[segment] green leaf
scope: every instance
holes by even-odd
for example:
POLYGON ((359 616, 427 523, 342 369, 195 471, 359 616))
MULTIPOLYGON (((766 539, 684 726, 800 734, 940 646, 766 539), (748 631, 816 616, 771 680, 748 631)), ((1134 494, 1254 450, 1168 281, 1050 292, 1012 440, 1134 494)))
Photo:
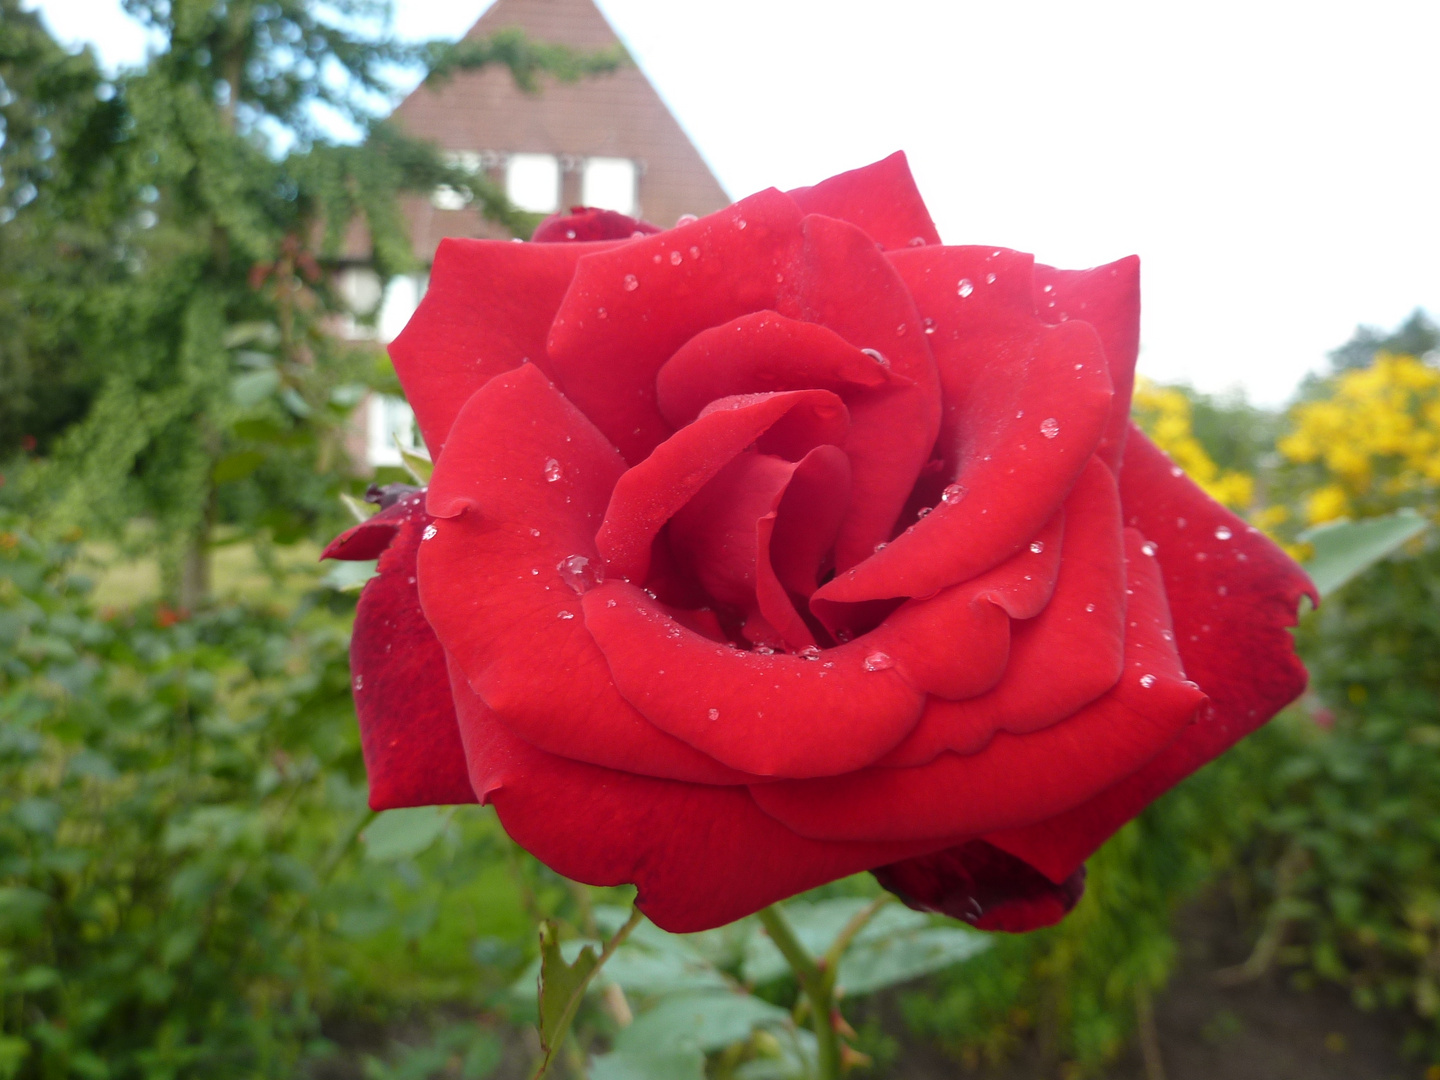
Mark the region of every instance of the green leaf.
POLYGON ((1361 572, 1390 555, 1406 542, 1424 532, 1431 523, 1414 510, 1407 508, 1385 516, 1354 521, 1342 520, 1314 527, 1300 534, 1299 539, 1314 546, 1314 555, 1304 564, 1322 597, 1332 594, 1361 572))
POLYGON ((273 347, 281 341, 280 331, 273 323, 257 321, 235 324, 226 331, 222 340, 225 348, 232 349, 252 343, 273 347))
POLYGON ((410 449, 400 443, 397 433, 394 438, 405 469, 420 486, 427 486, 433 473, 434 464, 427 454, 410 449))
POLYGON ((711 1052, 748 1040, 756 1028, 784 1027, 790 1023, 789 1011, 752 996, 730 991, 669 996, 641 1015, 617 1036, 614 1049, 634 1053, 666 1053, 689 1049, 711 1052))
POLYGON ((266 455, 260 451, 246 450, 226 455, 217 461, 212 472, 212 478, 218 484, 242 479, 252 474, 266 460, 266 455))
POLYGON ((384 811, 360 834, 366 849, 366 857, 373 861, 394 861, 418 855, 432 845, 443 832, 453 812, 451 807, 425 806, 384 811))
POLYGON ((322 584, 329 588, 344 592, 358 590, 377 573, 378 560, 358 561, 339 560, 335 562, 322 579, 322 584))
POLYGON ((342 503, 352 515, 358 523, 364 522, 380 509, 377 505, 360 500, 345 492, 341 492, 338 497, 342 503))
MULTIPOLYGON (((840 961, 836 982, 852 996, 871 992, 937 971, 969 958, 990 945, 985 935, 957 926, 937 926, 927 915, 894 905, 883 907, 859 933, 840 961)), ((790 902, 783 911, 798 939, 811 955, 822 956, 849 921, 869 902, 862 898, 842 898, 811 903, 790 902)), ((790 974, 788 963, 767 936, 757 934, 748 942, 742 972, 747 983, 762 984, 790 974)))
POLYGON ((591 977, 600 963, 595 950, 590 944, 581 948, 573 963, 567 963, 561 951, 557 937, 557 927, 551 920, 544 920, 540 927, 540 966, 538 986, 538 1022, 540 1039, 544 1056, 537 1077, 544 1074, 564 1037, 580 1004, 591 977))
POLYGON ((685 1048, 680 1050, 664 1051, 645 1050, 623 1051, 619 1050, 591 1058, 589 1073, 590 1080, 704 1080, 705 1055, 697 1049, 685 1048))
POLYGON ((249 408, 253 407, 272 395, 280 385, 280 374, 272 369, 263 369, 240 374, 231 380, 231 396, 234 403, 242 408, 249 408))

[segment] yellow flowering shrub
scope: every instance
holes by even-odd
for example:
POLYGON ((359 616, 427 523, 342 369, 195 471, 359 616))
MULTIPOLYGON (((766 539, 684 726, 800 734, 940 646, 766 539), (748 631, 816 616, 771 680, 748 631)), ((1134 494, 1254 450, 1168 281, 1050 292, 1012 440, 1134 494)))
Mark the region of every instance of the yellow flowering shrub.
POLYGON ((1316 524, 1349 516, 1364 516, 1426 501, 1440 482, 1440 370, 1416 357, 1381 353, 1370 367, 1343 372, 1332 381, 1328 396, 1296 405, 1291 414, 1291 430, 1278 441, 1277 449, 1290 464, 1313 467, 1317 476, 1303 503, 1308 522, 1316 524))
POLYGON ((1184 392, 1176 388, 1156 384, 1143 378, 1137 379, 1132 402, 1132 410, 1135 421, 1157 445, 1203 489, 1213 498, 1232 509, 1243 511, 1252 505, 1255 490, 1253 478, 1247 473, 1219 468, 1194 433, 1191 402, 1184 392))

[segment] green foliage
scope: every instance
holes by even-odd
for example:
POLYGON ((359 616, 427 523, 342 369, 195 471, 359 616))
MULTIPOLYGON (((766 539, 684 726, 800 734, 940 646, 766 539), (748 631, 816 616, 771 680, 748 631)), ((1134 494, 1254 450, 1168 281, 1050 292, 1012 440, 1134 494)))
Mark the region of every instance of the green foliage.
POLYGON ((457 73, 502 64, 510 70, 517 86, 530 94, 539 91, 539 76, 544 74, 560 82, 575 82, 585 77, 611 73, 631 62, 628 55, 620 45, 590 53, 581 53, 562 45, 528 40, 519 28, 503 28, 488 39, 466 39, 454 44, 438 44, 428 47, 427 83, 438 87, 457 73))
POLYGON ((1368 567, 1395 552, 1428 528, 1428 520, 1412 510, 1406 509, 1392 514, 1355 521, 1341 520, 1314 527, 1300 534, 1299 539, 1313 546, 1314 554, 1304 564, 1322 597, 1330 595, 1368 567))

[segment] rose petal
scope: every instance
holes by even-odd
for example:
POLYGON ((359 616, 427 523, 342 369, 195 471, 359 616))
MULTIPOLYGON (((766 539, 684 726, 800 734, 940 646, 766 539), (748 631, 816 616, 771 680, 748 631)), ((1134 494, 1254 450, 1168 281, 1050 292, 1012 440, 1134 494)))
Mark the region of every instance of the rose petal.
POLYGON ((657 403, 667 422, 676 429, 690 423, 709 402, 734 395, 815 388, 830 390, 844 397, 854 391, 884 387, 895 379, 890 370, 824 326, 790 319, 768 310, 745 315, 694 335, 663 366, 656 377, 657 403))
POLYGON ((919 714, 924 696, 909 686, 886 657, 878 663, 864 640, 825 651, 817 661, 783 654, 766 655, 723 647, 682 627, 636 587, 611 579, 584 596, 586 624, 604 653, 619 692, 657 726, 729 766, 759 776, 812 777, 847 772, 874 761, 902 739, 919 714))
MULTIPOLYGON (((1021 735, 1062 721, 1110 689, 1120 676, 1123 663, 1126 615, 1124 547, 1121 540, 1119 495, 1112 474, 1095 458, 1066 502, 1066 531, 1054 592, 1038 616, 1013 626, 1009 658, 1003 679, 990 693, 962 701, 930 700, 916 728, 882 762, 888 766, 916 766, 931 760, 942 751, 972 754, 985 746, 997 730, 1021 735)), ((991 575, 1034 556, 1027 550, 981 580, 988 581, 991 575)))
POLYGON ((777 308, 783 315, 828 327, 856 348, 877 350, 896 378, 889 387, 849 398, 851 433, 846 448, 852 468, 851 501, 834 548, 837 567, 842 571, 870 556, 878 543, 888 540, 908 495, 933 448, 940 421, 940 381, 917 312, 905 283, 862 231, 842 221, 811 214, 803 220, 804 247, 777 308))
POLYGON ((332 542, 325 556, 349 559, 379 558, 376 576, 366 583, 358 602, 350 649, 352 682, 369 787, 369 806, 375 810, 424 805, 474 803, 447 678, 443 651, 421 610, 416 582, 416 559, 422 531, 431 520, 424 510, 424 494, 416 490, 332 542))
POLYGON ((655 448, 649 457, 628 471, 617 482, 595 540, 609 574, 639 582, 646 581, 653 539, 666 522, 745 448, 755 442, 761 449, 797 459, 821 443, 845 443, 849 424, 848 411, 837 396, 821 389, 727 398, 710 404, 702 415, 655 448))
POLYGON ((662 231, 659 227, 612 210, 581 206, 571 208, 570 212, 553 214, 540 222, 531 237, 531 242, 576 242, 631 239, 637 234, 648 235, 662 231))
POLYGON ((912 289, 922 312, 943 312, 933 339, 947 410, 940 438, 955 469, 951 496, 885 549, 827 583, 815 596, 822 601, 849 603, 894 596, 923 596, 977 575, 1018 551, 1059 507, 1095 449, 1110 412, 1111 392, 1099 340, 1091 326, 1077 322, 1048 327, 1032 314, 1025 320, 1022 309, 1029 306, 1028 260, 1021 256, 985 255, 973 248, 925 248, 890 256, 912 289), (955 282, 988 266, 999 267, 994 285, 974 284, 967 298, 955 296, 955 282), (1014 282, 1024 277, 1024 293, 1014 282))
POLYGON ((1193 718, 1205 695, 1184 677, 1175 650, 1156 561, 1139 554, 1140 537, 1132 531, 1126 542, 1136 548, 1128 563, 1129 619, 1137 624, 1127 633, 1124 674, 1113 689, 1064 721, 1026 735, 997 734, 983 750, 971 755, 946 753, 916 768, 871 768, 824 779, 784 781, 751 787, 758 805, 799 833, 821 839, 885 841, 944 836, 974 836, 1023 825, 1067 810, 1140 767, 1167 746, 1193 718))
POLYGON ((1114 395, 1110 415, 1096 452, 1114 471, 1119 469, 1129 423, 1130 407, 1139 342, 1140 299, 1139 258, 1132 256, 1089 270, 1060 270, 1037 264, 1035 268, 1035 305, 1041 317, 1051 323, 1076 320, 1087 322, 1095 328, 1103 346, 1114 395))
POLYGON ((674 933, 696 932, 724 925, 788 896, 868 868, 923 852, 937 845, 932 842, 897 845, 826 843, 798 836, 755 807, 745 788, 678 783, 588 765, 544 753, 516 738, 457 677, 455 695, 473 784, 486 802, 493 803, 509 836, 557 873, 588 884, 606 886, 633 883, 638 887, 637 905, 657 926, 674 933))
POLYGON ((545 339, 579 261, 587 253, 606 250, 614 244, 523 244, 492 240, 444 239, 438 246, 425 296, 403 332, 389 345, 389 352, 432 457, 439 459, 450 427, 466 400, 492 377, 530 360, 549 373, 545 339))
POLYGON ((548 336, 549 355, 569 398, 594 421, 630 463, 641 461, 672 432, 656 405, 655 375, 675 351, 695 334, 748 313, 775 308, 780 282, 801 247, 800 214, 793 201, 776 190, 758 193, 708 217, 580 260, 548 336))
POLYGON ((820 214, 846 221, 858 227, 884 249, 940 243, 940 238, 916 185, 903 152, 897 152, 873 164, 836 175, 814 186, 791 189, 788 194, 806 214, 820 214))
POLYGON ((1303 691, 1307 678, 1287 629, 1294 625, 1301 596, 1317 597, 1306 574, 1271 541, 1204 494, 1137 429, 1130 430, 1120 484, 1126 520, 1138 525, 1157 547, 1156 559, 1164 576, 1181 657, 1189 674, 1211 699, 1194 725, 1140 770, 1067 813, 1034 826, 989 839, 1043 871, 1052 880, 1062 880, 1114 832, 1156 797, 1255 729, 1303 691))
POLYGON ((592 539, 623 463, 602 435, 530 365, 497 377, 473 396, 457 418, 446 452, 437 463, 427 499, 436 532, 420 546, 419 573, 421 598, 426 615, 449 655, 477 691, 515 733, 537 747, 586 761, 702 783, 735 783, 737 775, 646 722, 615 690, 607 664, 584 626, 578 590, 589 586, 600 560, 592 539), (587 561, 583 568, 569 562, 575 555, 587 561))
POLYGON ((1056 923, 1076 905, 1085 888, 1083 867, 1058 885, 1021 860, 981 840, 971 840, 957 846, 871 870, 879 883, 913 909, 940 914, 963 920, 986 931, 1026 932, 1056 923))

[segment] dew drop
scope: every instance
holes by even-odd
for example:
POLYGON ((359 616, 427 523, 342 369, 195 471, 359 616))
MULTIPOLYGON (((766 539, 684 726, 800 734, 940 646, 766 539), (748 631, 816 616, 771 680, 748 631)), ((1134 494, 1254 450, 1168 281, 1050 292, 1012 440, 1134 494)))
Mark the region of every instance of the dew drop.
POLYGON ((753 651, 757 654, 767 656, 773 655, 775 653, 775 649, 769 645, 765 644, 756 645, 753 651))
POLYGON ((669 259, 672 265, 678 266, 682 263, 683 257, 680 251, 675 250, 670 253, 669 259))
POLYGON ((562 579, 576 593, 582 595, 603 581, 603 569, 598 564, 592 568, 590 559, 582 555, 576 554, 563 559, 556 567, 562 579))
POLYGON ((1044 419, 1040 426, 1041 434, 1048 439, 1054 439, 1059 434, 1059 423, 1054 417, 1044 419))
POLYGON ((1085 611, 1088 613, 1092 613, 1096 610, 1096 606, 1093 602, 1085 604, 1085 611))
POLYGON ((699 219, 697 215, 687 213, 679 216, 676 222, 676 227, 678 227, 698 221, 699 219))
POLYGON ((720 714, 718 709, 711 707, 708 711, 707 715, 709 720, 714 721, 718 720, 720 714))
POLYGON ((1172 466, 1170 470, 1171 475, 1177 478, 1183 476, 1183 469, 1178 466, 1172 466))
POLYGON ((529 531, 530 535, 535 538, 540 537, 541 533, 539 529, 531 527, 529 531))
POLYGON ((887 369, 891 366, 888 358, 878 350, 871 348, 865 348, 860 351, 870 357, 880 366, 887 369))
POLYGON ((1156 677, 1152 674, 1147 673, 1140 678, 1139 682, 1142 687, 1148 689, 1154 686, 1156 682, 1156 677))
POLYGON ((876 554, 888 547, 888 542, 883 541, 876 544, 873 549, 876 554))
POLYGON ((747 221, 742 218, 737 220, 737 229, 743 230, 747 228, 747 221))
POLYGON ((1226 526, 1222 525, 1216 528, 1213 535, 1218 539, 1223 541, 1231 539, 1233 535, 1231 529, 1226 526))
POLYGON ((623 286, 626 291, 635 291, 639 286, 638 278, 633 274, 626 274, 623 280, 623 286))
POLYGON ((618 602, 614 599, 609 599, 606 603, 606 609, 612 609, 617 607, 618 602))
POLYGON ((608 312, 604 307, 600 307, 597 312, 598 316, 602 321, 608 319, 608 312))
POLYGON ((997 275, 994 273, 988 273, 985 280, 987 284, 994 284, 997 279, 997 275))
POLYGON ((895 663, 892 657, 882 651, 876 651, 866 656, 863 661, 864 670, 872 672, 893 668, 895 663))
POLYGON ((1024 410, 1018 410, 1016 414, 1016 419, 1022 419, 1024 415, 1024 410))
POLYGON ((363 689, 363 675, 357 674, 354 679, 354 689, 357 693, 363 689))
POLYGON ((690 246, 689 252, 692 259, 699 259, 701 252, 699 246, 690 246))
POLYGON ((422 532, 422 540, 430 540, 437 534, 438 530, 434 524, 428 524, 422 532))
POLYGON ((567 239, 573 240, 577 238, 577 234, 575 230, 571 229, 566 231, 566 235, 567 239))
POLYGON ((1044 544, 1042 541, 1036 540, 1029 545, 1029 550, 1036 555, 1043 553, 1044 549, 1044 544))
POLYGON ((1153 557, 1156 552, 1156 545, 1152 542, 1146 541, 1141 548, 1144 555, 1153 557))
POLYGON ((932 512, 933 508, 928 506, 926 507, 921 507, 917 512, 917 517, 922 519, 927 516, 932 512))
POLYGON ((926 240, 920 236, 914 236, 909 241, 909 246, 915 247, 926 246, 926 240))
POLYGON ((573 620, 575 616, 573 613, 567 610, 561 610, 558 614, 558 618, 562 620, 573 620))
POLYGON ((935 324, 933 318, 926 317, 923 319, 924 333, 928 335, 933 335, 935 332, 935 324))
POLYGON ((958 283, 957 291, 959 298, 968 298, 974 291, 974 283, 968 278, 962 278, 958 283))
POLYGON ((905 323, 897 325, 896 332, 897 337, 904 337, 907 331, 907 327, 905 323))
POLYGON ((552 483, 559 481, 562 478, 563 472, 559 462, 553 458, 547 458, 544 467, 543 471, 546 481, 552 483))
POLYGON ((942 494, 942 502, 946 504, 952 504, 957 503, 964 498, 967 490, 964 486, 957 483, 952 483, 944 488, 942 494))
POLYGON ((800 650, 797 655, 805 660, 814 661, 819 660, 821 656, 821 650, 816 645, 810 645, 800 650))

